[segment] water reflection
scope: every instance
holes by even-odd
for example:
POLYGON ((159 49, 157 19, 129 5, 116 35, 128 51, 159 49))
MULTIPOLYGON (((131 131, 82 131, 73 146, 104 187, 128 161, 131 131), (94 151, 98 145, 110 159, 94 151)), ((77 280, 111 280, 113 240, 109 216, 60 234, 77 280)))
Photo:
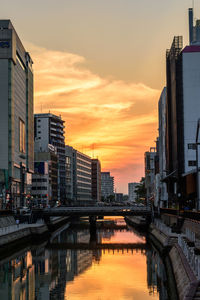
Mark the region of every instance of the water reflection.
POLYGON ((50 300, 56 299, 60 300, 69 299, 136 299, 140 300, 155 299, 159 299, 164 300, 168 299, 167 290, 167 279, 164 266, 160 257, 156 250, 149 247, 146 249, 125 249, 121 246, 128 244, 146 244, 145 236, 140 236, 129 230, 121 229, 117 231, 116 224, 124 225, 123 219, 115 219, 113 222, 107 221, 98 225, 95 240, 91 241, 91 233, 88 225, 85 221, 81 228, 79 223, 65 230, 61 230, 53 234, 48 243, 38 246, 31 246, 29 250, 5 262, 0 262, 0 299, 25 300, 41 299, 50 300), (78 244, 83 245, 93 243, 94 245, 105 244, 122 244, 116 249, 102 249, 95 247, 91 250, 78 250, 65 248, 66 245, 78 244), (61 249, 51 249, 50 245, 63 245, 61 249))

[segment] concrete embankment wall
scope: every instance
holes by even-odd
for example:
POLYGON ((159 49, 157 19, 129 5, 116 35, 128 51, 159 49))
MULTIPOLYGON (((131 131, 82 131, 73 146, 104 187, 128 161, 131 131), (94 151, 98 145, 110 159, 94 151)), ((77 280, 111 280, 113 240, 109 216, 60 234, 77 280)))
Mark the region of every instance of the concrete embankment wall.
POLYGON ((166 235, 159 230, 152 224, 149 228, 149 234, 150 238, 155 244, 162 253, 166 252, 168 253, 176 282, 177 289, 180 300, 190 300, 194 299, 194 296, 198 286, 199 282, 193 272, 182 250, 178 244, 177 239, 171 238, 166 235))
POLYGON ((180 248, 178 244, 175 244, 172 248, 169 253, 170 258, 172 263, 174 274, 176 281, 179 298, 185 300, 192 300, 194 296, 199 283, 190 267, 189 263, 187 262, 186 258, 183 253, 181 248, 180 248))
MULTIPOLYGON (((23 227, 22 227, 17 230, 16 229, 16 224, 15 220, 13 216, 8 216, 4 217, 0 217, 0 230, 3 230, 2 235, 0 235, 0 253, 1 255, 5 254, 10 251, 16 247, 24 245, 24 243, 36 242, 36 243, 42 240, 42 239, 46 239, 48 238, 50 234, 48 226, 45 224, 26 224, 24 229, 23 227), (12 225, 15 225, 15 226, 14 229, 12 229, 12 225)), ((63 225, 63 223, 66 223, 69 218, 67 217, 65 218, 57 218, 53 219, 50 225, 50 230, 54 230, 63 225)))

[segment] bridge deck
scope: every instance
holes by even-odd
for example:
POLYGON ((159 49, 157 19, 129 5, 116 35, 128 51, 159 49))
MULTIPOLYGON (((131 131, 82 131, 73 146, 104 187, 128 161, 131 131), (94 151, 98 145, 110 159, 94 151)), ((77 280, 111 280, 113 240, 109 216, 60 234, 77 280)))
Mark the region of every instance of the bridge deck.
POLYGON ((46 209, 42 211, 37 211, 36 209, 35 213, 40 213, 47 216, 135 216, 140 215, 144 216, 149 215, 151 214, 151 210, 149 208, 145 207, 141 207, 135 206, 132 207, 126 206, 122 207, 61 207, 49 209, 46 209))
POLYGON ((145 249, 147 248, 147 244, 145 243, 126 243, 122 244, 116 243, 97 243, 93 242, 95 243, 75 243, 77 244, 71 243, 53 243, 47 244, 47 246, 46 247, 50 249, 62 249, 81 250, 88 250, 107 249, 119 250, 128 249, 145 249))

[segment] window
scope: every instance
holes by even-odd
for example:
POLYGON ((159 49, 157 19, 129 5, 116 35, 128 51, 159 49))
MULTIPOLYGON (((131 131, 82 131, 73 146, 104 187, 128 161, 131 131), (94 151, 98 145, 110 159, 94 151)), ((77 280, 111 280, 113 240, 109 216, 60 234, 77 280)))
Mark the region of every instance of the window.
POLYGON ((19 120, 19 150, 21 153, 25 153, 25 124, 20 118, 19 120))
POLYGON ((17 51, 16 56, 16 58, 19 64, 24 71, 25 71, 25 67, 23 61, 17 51))
POLYGON ((196 166, 196 161, 195 160, 192 160, 188 161, 188 166, 196 166))
POLYGON ((191 149, 195 150, 196 148, 196 144, 192 143, 188 144, 188 149, 191 149))
POLYGON ((40 132, 42 131, 38 131, 38 134, 42 133, 40 132))
POLYGON ((39 120, 38 118, 38 122, 41 122, 40 118, 39 120))

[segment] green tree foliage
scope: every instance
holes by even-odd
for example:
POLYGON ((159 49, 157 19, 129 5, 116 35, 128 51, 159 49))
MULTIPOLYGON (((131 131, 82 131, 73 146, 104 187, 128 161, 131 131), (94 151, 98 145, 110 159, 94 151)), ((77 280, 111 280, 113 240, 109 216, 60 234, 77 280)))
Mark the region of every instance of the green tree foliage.
POLYGON ((146 192, 145 183, 145 179, 146 178, 142 177, 139 184, 136 186, 135 190, 136 196, 137 194, 136 199, 136 201, 139 202, 144 202, 146 198, 146 192))

